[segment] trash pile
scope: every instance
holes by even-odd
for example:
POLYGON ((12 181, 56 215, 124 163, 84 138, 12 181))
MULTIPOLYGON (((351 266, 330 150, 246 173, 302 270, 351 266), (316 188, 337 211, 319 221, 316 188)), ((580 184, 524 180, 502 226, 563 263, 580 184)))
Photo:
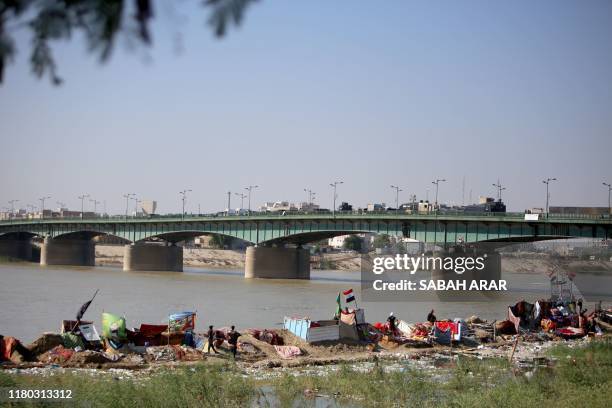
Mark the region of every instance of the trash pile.
POLYGON ((205 334, 195 332, 197 312, 185 311, 169 315, 162 324, 140 324, 138 328, 127 329, 125 316, 104 312, 101 317, 102 331, 98 332, 95 323, 81 319, 96 295, 81 307, 74 320, 61 321, 60 333, 45 333, 29 345, 25 345, 15 338, 0 336, 0 366, 39 367, 43 365, 55 365, 68 367, 125 368, 138 368, 144 365, 203 360, 209 357, 227 358, 240 352, 242 361, 260 361, 266 364, 276 364, 285 360, 300 359, 298 363, 318 358, 331 360, 344 353, 343 358, 364 358, 374 351, 439 346, 464 346, 463 350, 482 348, 484 343, 508 344, 507 340, 539 341, 599 336, 612 329, 612 309, 602 310, 601 303, 589 314, 581 300, 540 300, 532 304, 523 300, 507 308, 506 320, 489 322, 474 316, 468 318, 438 319, 432 309, 422 322, 408 323, 391 312, 385 322, 367 323, 364 309, 359 308, 352 288, 338 293, 335 312, 330 320, 314 320, 308 317, 284 317, 284 331, 258 328, 246 329, 244 336, 235 330, 234 326, 218 328, 209 325, 205 334))

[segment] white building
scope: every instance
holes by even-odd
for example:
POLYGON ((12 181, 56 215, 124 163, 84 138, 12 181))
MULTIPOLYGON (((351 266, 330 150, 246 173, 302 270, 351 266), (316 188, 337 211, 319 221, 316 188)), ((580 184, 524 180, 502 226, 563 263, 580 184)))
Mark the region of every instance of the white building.
POLYGON ((157 202, 153 200, 143 200, 141 203, 141 207, 143 214, 148 215, 150 215, 155 214, 157 207, 157 202))

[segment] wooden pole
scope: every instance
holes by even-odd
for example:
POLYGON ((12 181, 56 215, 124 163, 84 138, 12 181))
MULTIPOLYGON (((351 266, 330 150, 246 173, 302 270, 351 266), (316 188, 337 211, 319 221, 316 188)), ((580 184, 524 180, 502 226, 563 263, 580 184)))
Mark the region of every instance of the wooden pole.
POLYGON ((518 333, 514 344, 512 350, 511 354, 508 361, 511 363, 517 346, 519 340, 519 336, 518 333))

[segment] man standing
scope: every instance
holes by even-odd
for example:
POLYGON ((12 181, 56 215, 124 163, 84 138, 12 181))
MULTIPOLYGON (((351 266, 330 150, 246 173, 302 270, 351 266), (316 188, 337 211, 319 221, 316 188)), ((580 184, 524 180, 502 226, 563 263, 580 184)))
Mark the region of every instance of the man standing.
POLYGON ((241 335, 240 333, 235 330, 235 326, 231 326, 231 330, 228 334, 228 342, 230 346, 231 351, 235 360, 237 352, 237 347, 238 339, 241 335))
POLYGON ((396 329, 396 317, 395 317, 393 312, 391 312, 387 320, 389 329, 392 335, 395 335, 396 329))
POLYGON ((212 347, 212 349, 217 355, 218 351, 214 348, 214 342, 216 338, 215 333, 215 332, 212 325, 210 325, 207 333, 208 341, 207 351, 209 355, 212 347))

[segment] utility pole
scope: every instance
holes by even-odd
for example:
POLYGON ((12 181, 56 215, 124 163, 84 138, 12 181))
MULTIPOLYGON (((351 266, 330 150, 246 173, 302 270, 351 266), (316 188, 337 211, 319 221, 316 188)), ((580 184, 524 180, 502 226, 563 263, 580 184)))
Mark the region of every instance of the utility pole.
POLYGON ((48 196, 44 196, 44 197, 39 198, 39 200, 41 203, 41 219, 44 219, 45 201, 46 199, 50 199, 52 197, 48 196))
POLYGON ((493 184, 494 188, 495 186, 497 190, 497 195, 498 201, 502 202, 502 191, 505 190, 506 190, 506 188, 502 186, 498 178, 497 184, 493 184))
POLYGON ((337 187, 339 184, 343 184, 343 181, 335 181, 329 185, 333 188, 333 201, 332 214, 334 218, 335 216, 336 207, 337 191, 337 187))
POLYGON ((399 210, 399 192, 404 191, 397 186, 393 185, 389 186, 396 191, 396 200, 395 198, 396 206, 396 212, 400 211, 399 210))
POLYGON ((228 191, 227 194, 228 197, 227 202, 227 215, 230 215, 231 207, 231 191, 228 191))
POLYGON ((135 196, 135 193, 127 193, 122 196, 126 199, 125 216, 125 222, 127 222, 128 213, 129 203, 130 198, 135 196))
POLYGON ((182 207, 181 220, 184 221, 185 209, 185 205, 186 197, 187 193, 193 191, 190 189, 186 189, 178 193, 182 196, 182 207))
POLYGON ((91 196, 88 194, 84 194, 80 196, 77 197, 81 200, 81 220, 84 219, 84 200, 85 198, 89 198, 91 196))
POLYGON ((608 215, 609 217, 612 213, 611 208, 611 199, 612 185, 609 183, 603 182, 602 184, 608 188, 608 215))
POLYGON ((250 185, 247 187, 244 188, 248 191, 248 214, 251 215, 251 194, 253 189, 259 188, 259 186, 257 185, 250 185))
POLYGON ((308 199, 307 203, 310 205, 312 205, 314 197, 316 193, 314 192, 310 189, 305 188, 304 191, 305 192, 307 193, 308 199))
POLYGON ((93 199, 88 200, 93 203, 94 207, 94 215, 96 214, 97 210, 97 205, 100 204, 100 201, 93 199))
POLYGON ((554 181, 558 181, 557 180, 556 178, 547 178, 547 179, 542 181, 545 185, 546 183, 546 211, 545 211, 548 218, 549 208, 549 186, 550 182, 554 181))
POLYGON ((137 216, 138 212, 138 204, 142 202, 142 200, 140 200, 135 197, 131 199, 133 199, 135 203, 134 212, 134 216, 137 216))
POLYGON ((241 199, 241 204, 240 209, 243 209, 244 207, 244 200, 247 196, 246 194, 240 193, 235 193, 235 195, 239 196, 241 199))
POLYGON ((446 182, 446 180, 444 179, 437 179, 434 181, 432 181, 432 185, 433 183, 436 187, 435 199, 434 206, 434 207, 436 210, 437 213, 438 209, 438 199, 439 183, 442 182, 446 182))

